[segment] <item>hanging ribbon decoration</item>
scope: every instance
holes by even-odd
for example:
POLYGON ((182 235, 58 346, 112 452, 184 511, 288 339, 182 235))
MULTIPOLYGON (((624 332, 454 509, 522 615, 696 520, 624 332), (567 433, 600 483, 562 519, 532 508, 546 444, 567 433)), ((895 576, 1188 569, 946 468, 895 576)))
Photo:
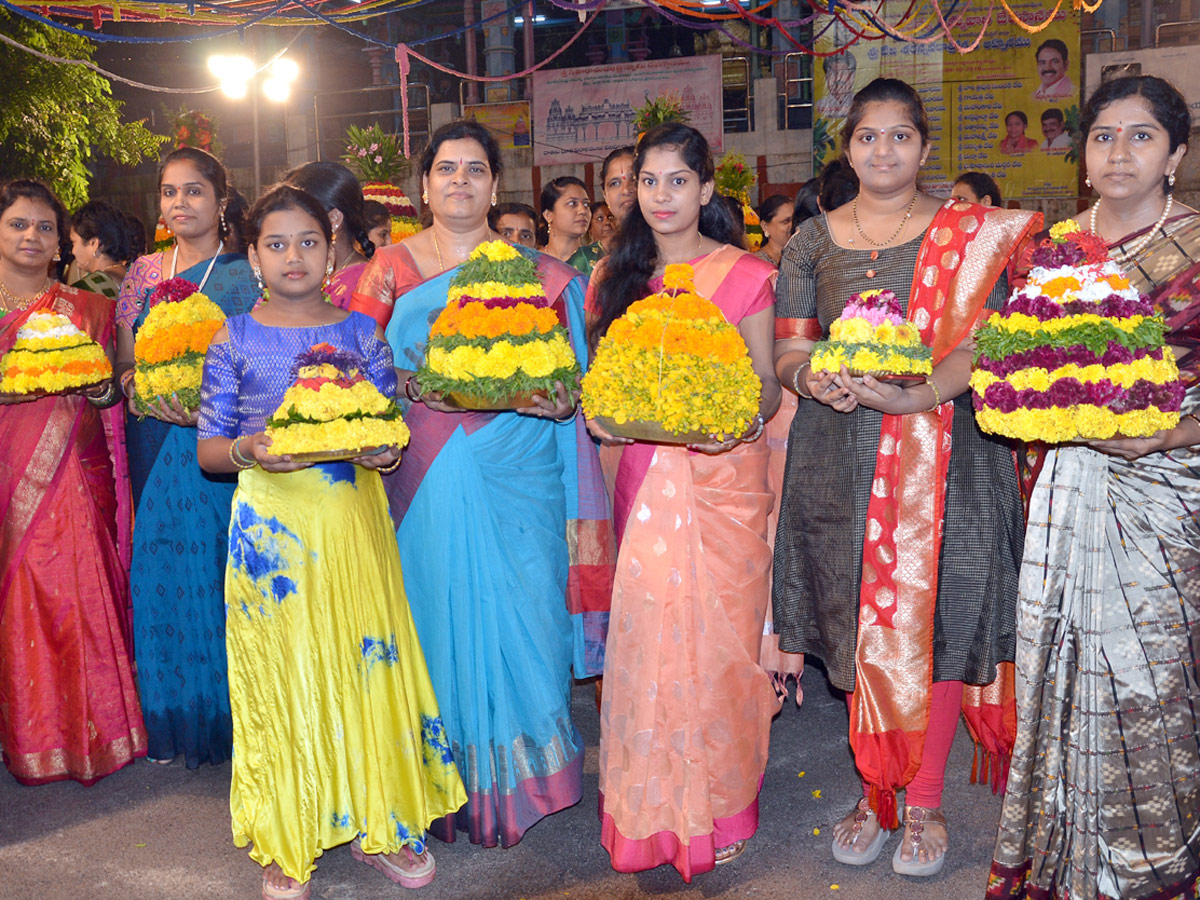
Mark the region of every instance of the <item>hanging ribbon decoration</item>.
POLYGON ((410 136, 407 89, 412 57, 443 73, 468 80, 490 83, 504 82, 527 76, 547 65, 576 42, 599 13, 598 7, 588 17, 575 34, 547 58, 519 72, 498 76, 488 76, 465 74, 440 64, 412 49, 408 44, 400 43, 396 45, 395 56, 399 71, 402 114, 403 140, 403 153, 406 158, 410 156, 410 136))

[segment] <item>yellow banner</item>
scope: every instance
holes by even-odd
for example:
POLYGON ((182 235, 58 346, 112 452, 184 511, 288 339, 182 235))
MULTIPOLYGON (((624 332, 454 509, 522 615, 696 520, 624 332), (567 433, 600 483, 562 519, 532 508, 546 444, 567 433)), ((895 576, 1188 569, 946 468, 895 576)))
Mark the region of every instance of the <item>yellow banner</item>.
MULTIPOLYGON (((853 44, 844 54, 815 62, 814 172, 841 152, 840 132, 853 94, 876 77, 895 77, 912 84, 923 97, 930 119, 933 148, 921 178, 923 188, 945 195, 959 173, 979 170, 997 179, 1004 199, 1067 197, 1077 195, 1078 135, 1080 92, 1079 13, 1063 7, 1044 30, 1030 35, 999 8, 978 50, 959 55, 948 43, 914 44, 891 39, 853 44)), ((1042 23, 1053 7, 1037 0, 1016 0, 1010 6, 1027 23, 1042 23)), ((984 20, 979 15, 965 20, 954 33, 961 44, 973 40, 984 20)), ((894 24, 909 6, 908 0, 888 0, 880 16, 894 24)), ((820 52, 845 44, 847 36, 830 29, 815 45, 820 52)))

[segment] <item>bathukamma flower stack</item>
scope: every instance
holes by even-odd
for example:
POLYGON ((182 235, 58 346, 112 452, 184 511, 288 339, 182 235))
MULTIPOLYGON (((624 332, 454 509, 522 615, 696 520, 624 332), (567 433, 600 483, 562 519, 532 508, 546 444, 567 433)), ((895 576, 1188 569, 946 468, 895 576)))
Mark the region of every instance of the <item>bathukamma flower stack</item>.
POLYGON ((976 332, 975 368, 970 381, 979 426, 986 431, 1029 441, 1062 442, 1076 440, 1147 436, 1177 426, 1184 391, 1173 354, 1164 344, 1165 324, 1147 299, 1130 286, 1129 280, 1108 254, 1105 241, 1069 220, 1056 224, 1031 256, 1032 268, 1025 286, 1013 292, 1005 307, 976 332))
POLYGON ((266 423, 265 433, 272 441, 270 451, 275 455, 329 454, 328 458, 347 458, 386 446, 404 446, 409 442, 410 433, 396 404, 361 374, 366 364, 360 355, 322 343, 297 358, 293 371, 293 383, 287 390, 278 408, 266 423))
POLYGON ((213 337, 226 320, 223 310, 188 280, 176 277, 158 283, 148 299, 149 309, 143 324, 138 330, 134 347, 135 370, 134 374, 135 404, 142 410, 149 408, 156 399, 175 396, 186 410, 198 409, 205 354, 213 337))
POLYGON ((450 402, 465 408, 510 408, 530 405, 530 394, 553 395, 556 381, 573 388, 580 368, 558 313, 545 296, 533 262, 504 241, 487 241, 477 247, 454 275, 448 293, 448 303, 432 325, 425 364, 417 373, 422 390, 440 391, 450 402))
POLYGON ((816 343, 811 354, 811 367, 814 372, 839 372, 843 364, 853 375, 868 374, 881 377, 899 375, 929 375, 932 370, 931 350, 922 343, 917 327, 906 321, 895 293, 889 290, 868 290, 852 296, 837 320, 831 323, 829 338, 816 343))
POLYGON ((727 437, 744 434, 758 411, 762 383, 754 371, 744 339, 715 304, 696 293, 691 265, 667 265, 662 290, 630 305, 624 315, 614 321, 599 344, 593 363, 583 380, 582 405, 588 417, 597 418, 614 434, 625 434, 626 423, 658 423, 666 434, 727 437))
POLYGON ((97 384, 112 375, 111 364, 102 347, 64 315, 51 312, 33 312, 19 328, 13 346, 0 360, 0 393, 16 394, 41 393, 53 394, 97 384))

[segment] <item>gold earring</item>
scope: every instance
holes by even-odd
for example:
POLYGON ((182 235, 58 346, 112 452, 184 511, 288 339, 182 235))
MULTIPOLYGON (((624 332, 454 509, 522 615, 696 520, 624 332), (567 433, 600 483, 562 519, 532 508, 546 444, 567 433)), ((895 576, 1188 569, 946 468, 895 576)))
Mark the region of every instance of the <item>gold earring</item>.
POLYGON ((421 198, 423 203, 428 204, 429 200, 429 194, 426 188, 422 193, 421 198))
POLYGON ((62 257, 60 252, 56 251, 53 258, 53 262, 60 262, 62 257))
POLYGON ((222 235, 228 234, 228 229, 224 209, 222 209, 219 218, 219 230, 222 235))
POLYGON ((498 201, 497 195, 494 191, 491 195, 491 206, 496 206, 498 201))
POLYGON ((1171 188, 1174 186, 1176 181, 1176 177, 1174 173, 1168 174, 1168 184, 1171 188))
POLYGON ((260 267, 254 266, 252 272, 255 278, 260 291, 265 292, 266 288, 263 279, 260 267))
POLYGON ((1090 175, 1089 175, 1085 177, 1085 185, 1090 188, 1092 187, 1092 183, 1090 179, 1090 175))

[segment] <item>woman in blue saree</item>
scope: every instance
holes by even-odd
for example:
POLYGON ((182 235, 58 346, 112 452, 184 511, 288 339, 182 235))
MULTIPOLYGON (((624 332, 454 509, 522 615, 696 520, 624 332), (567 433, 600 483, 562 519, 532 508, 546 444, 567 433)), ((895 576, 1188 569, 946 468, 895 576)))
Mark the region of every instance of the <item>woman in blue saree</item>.
MULTIPOLYGON (((234 479, 203 473, 196 462, 196 410, 186 410, 176 399, 145 410, 132 408, 126 435, 135 514, 131 576, 135 657, 151 760, 168 762, 182 755, 188 768, 229 760, 233 738, 227 679, 223 587, 234 479)), ((225 171, 216 159, 200 150, 182 148, 167 155, 160 170, 160 204, 163 217, 176 236, 174 247, 137 259, 125 279, 118 303, 118 370, 126 397, 132 397, 133 338, 155 301, 162 282, 185 280, 220 306, 228 317, 250 311, 260 295, 245 255, 225 252, 224 205, 228 189, 225 171)))
MULTIPOLYGON (((398 473, 384 479, 398 535, 406 590, 455 759, 467 789, 468 805, 430 829, 441 840, 453 841, 456 829, 466 830, 475 844, 511 846, 540 818, 579 801, 582 790, 583 743, 570 715, 571 669, 580 678, 601 674, 611 588, 611 525, 597 455, 568 392, 517 412, 460 412, 420 394, 420 385, 407 374, 421 366, 431 323, 446 304, 449 284, 458 266, 480 242, 499 239, 485 221, 500 175, 499 149, 487 131, 473 122, 454 122, 435 133, 422 158, 424 198, 433 211, 433 227, 375 253, 360 282, 350 308, 370 314, 384 327, 411 404, 405 415, 413 435, 398 473)), ((587 363, 583 313, 584 283, 578 272, 553 258, 529 251, 545 291, 569 329, 576 355, 587 363)))

